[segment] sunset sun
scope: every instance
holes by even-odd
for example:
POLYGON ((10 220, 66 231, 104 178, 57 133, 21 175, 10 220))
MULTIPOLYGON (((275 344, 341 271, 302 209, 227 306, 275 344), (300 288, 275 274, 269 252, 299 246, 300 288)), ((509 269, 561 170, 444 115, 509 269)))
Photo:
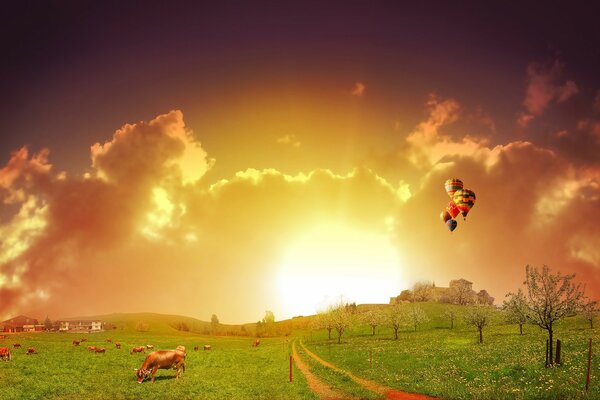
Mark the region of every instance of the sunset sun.
POLYGON ((342 299, 359 304, 368 303, 388 303, 389 297, 398 293, 402 283, 402 266, 396 250, 385 235, 361 231, 345 225, 333 224, 331 225, 320 225, 296 238, 285 251, 282 259, 277 282, 282 309, 288 317, 313 314, 342 299))

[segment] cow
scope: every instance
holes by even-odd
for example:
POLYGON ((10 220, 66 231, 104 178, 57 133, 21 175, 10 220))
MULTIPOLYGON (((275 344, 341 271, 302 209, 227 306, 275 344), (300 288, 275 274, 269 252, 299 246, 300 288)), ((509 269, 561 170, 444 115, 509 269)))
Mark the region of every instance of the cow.
POLYGON ((179 379, 180 373, 185 371, 185 361, 186 353, 178 350, 159 350, 151 353, 146 357, 140 369, 136 369, 137 382, 141 384, 147 377, 151 375, 151 382, 154 382, 155 374, 158 369, 170 369, 172 368, 176 370, 176 379, 179 379))
POLYGON ((150 350, 154 349, 154 345, 146 345, 146 348, 150 350))
POLYGON ((105 348, 100 348, 96 347, 95 349, 95 353, 105 353, 105 348))
POLYGON ((117 342, 116 341, 115 346, 118 350, 119 349, 121 348, 121 343, 117 342))
POLYGON ((0 347, 0 359, 7 360, 11 360, 11 355, 10 351, 8 347, 0 347))
POLYGON ((87 338, 84 338, 80 339, 80 342, 84 342, 87 341, 87 338))
POLYGON ((194 351, 198 351, 199 350, 199 346, 194 346, 194 351))
POLYGON ((13 346, 16 350, 16 348, 21 348, 21 344, 17 343, 13 344, 13 346))
POLYGON ((0 339, 4 339, 7 337, 4 335, 0 335, 0 339))
POLYGON ((260 339, 257 338, 254 342, 252 346, 254 347, 258 347, 260 344, 260 339))
POLYGON ((108 338, 107 337, 106 342, 112 343, 113 339, 112 341, 112 338, 108 338))
POLYGON ((96 350, 97 349, 96 346, 88 346, 88 351, 92 352, 96 350))
POLYGON ((204 345, 203 348, 203 350, 211 350, 211 345, 204 345))
POLYGON ((80 341, 76 340, 73 340, 72 343, 74 346, 78 346, 80 345, 80 341))
POLYGON ((180 345, 176 347, 176 350, 184 353, 185 355, 186 351, 186 350, 185 346, 180 345))
POLYGON ((133 347, 130 353, 130 354, 144 352, 146 348, 143 346, 136 346, 138 347, 133 347))
POLYGON ((33 347, 29 347, 26 354, 28 355, 33 354, 37 354, 37 352, 35 348, 33 347))

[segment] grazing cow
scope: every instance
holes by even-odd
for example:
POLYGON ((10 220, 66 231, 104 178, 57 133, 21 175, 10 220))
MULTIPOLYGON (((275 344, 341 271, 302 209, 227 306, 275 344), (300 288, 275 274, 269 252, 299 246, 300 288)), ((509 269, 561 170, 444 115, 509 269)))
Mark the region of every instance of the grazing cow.
POLYGON ((80 342, 84 342, 87 341, 87 338, 84 338, 80 339, 80 342))
POLYGON ((7 337, 4 335, 0 335, 0 339, 4 339, 7 337))
POLYGON ((254 347, 258 347, 260 344, 260 339, 257 338, 254 342, 252 346, 254 347))
POLYGON ((96 346, 88 346, 88 351, 92 352, 96 350, 97 349, 96 346))
POLYGON ((186 351, 186 350, 185 346, 180 345, 176 347, 176 350, 184 353, 185 355, 186 351))
POLYGON ((121 348, 121 343, 117 342, 116 341, 115 346, 118 350, 119 349, 121 348))
POLYGON ((29 347, 26 354, 28 355, 33 354, 37 354, 37 352, 35 348, 33 347, 29 347))
POLYGON ((95 350, 96 353, 105 353, 105 348, 100 348, 96 347, 95 350))
POLYGON ((211 345, 204 345, 203 348, 203 350, 211 350, 211 345))
POLYGON ((112 338, 108 338, 107 337, 106 342, 112 343, 112 338))
POLYGON ((143 346, 136 346, 138 347, 133 347, 130 353, 130 354, 144 352, 146 348, 143 346))
POLYGON ((146 345, 146 348, 150 350, 154 349, 154 345, 146 345))
POLYGON ((16 348, 21 348, 21 344, 17 343, 13 344, 13 346, 16 350, 16 348))
POLYGON ((159 350, 151 353, 146 357, 140 369, 136 370, 137 383, 141 383, 151 374, 151 382, 154 382, 155 373, 159 369, 170 369, 172 368, 176 370, 176 378, 178 379, 180 375, 180 368, 183 373, 185 370, 185 361, 186 353, 178 350, 159 350))
POLYGON ((199 350, 199 346, 194 346, 194 351, 198 351, 199 350))
POLYGON ((73 339, 72 343, 74 346, 78 346, 80 345, 80 341, 74 340, 73 339))
POLYGON ((8 347, 1 347, 0 350, 0 359, 7 360, 11 360, 11 355, 10 351, 8 347))

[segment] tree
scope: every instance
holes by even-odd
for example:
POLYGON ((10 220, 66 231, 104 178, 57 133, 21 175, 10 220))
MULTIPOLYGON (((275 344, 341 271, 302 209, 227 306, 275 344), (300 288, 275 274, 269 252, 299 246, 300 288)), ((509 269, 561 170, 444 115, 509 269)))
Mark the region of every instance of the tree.
POLYGON ((505 296, 510 298, 503 302, 503 308, 506 313, 507 322, 511 323, 515 323, 519 325, 520 334, 523 335, 523 325, 529 321, 528 312, 529 309, 527 304, 527 300, 521 288, 515 293, 509 293, 505 296))
POLYGON ((216 334, 218 330, 219 324, 219 320, 216 314, 212 314, 211 318, 211 322, 212 330, 213 334, 216 334))
POLYGON ((450 308, 442 313, 442 318, 446 319, 450 321, 450 329, 453 329, 454 325, 454 321, 456 320, 456 312, 450 308))
POLYGON ((381 317, 381 312, 377 310, 370 310, 361 315, 361 319, 365 324, 369 325, 372 329, 372 336, 376 335, 375 334, 375 328, 381 324, 382 316, 381 317))
POLYGON ((45 319, 44 324, 44 328, 46 331, 50 331, 52 328, 52 322, 49 318, 48 315, 45 319))
POLYGON ((138 321, 136 324, 136 331, 143 332, 145 332, 149 330, 149 324, 143 321, 138 321))
POLYGON ((328 340, 331 340, 331 332, 333 328, 333 321, 331 317, 331 314, 327 310, 323 311, 320 311, 317 315, 316 319, 315 320, 315 325, 317 329, 326 329, 328 332, 328 340))
POLYGON ((415 331, 417 330, 417 326, 421 324, 429 321, 429 319, 427 315, 423 310, 422 308, 414 304, 409 307, 408 314, 408 318, 413 326, 415 331))
POLYGON ((273 312, 268 310, 265 312, 265 316, 262 321, 263 321, 264 324, 272 324, 275 322, 275 318, 273 312))
POLYGON ((582 302, 580 310, 584 318, 588 321, 590 325, 590 329, 593 329, 593 323, 594 319, 598 314, 600 310, 598 307, 598 302, 594 300, 594 301, 587 298, 582 302))
POLYGON ((480 292, 478 292, 476 296, 477 302, 478 304, 487 305, 493 305, 495 298, 490 295, 489 294, 486 290, 480 290, 480 292))
POLYGON ((451 282, 450 288, 448 290, 448 296, 451 302, 455 304, 463 305, 472 304, 474 301, 474 293, 472 289, 472 284, 464 279, 460 279, 451 282))
POLYGON ((465 313, 463 317, 464 321, 467 325, 471 325, 476 327, 479 332, 479 343, 483 343, 483 329, 489 324, 493 311, 492 307, 484 305, 476 305, 470 307, 465 313))
POLYGON ((331 321, 333 328, 338 334, 338 343, 341 343, 341 338, 346 329, 350 327, 352 323, 352 319, 350 309, 345 304, 339 304, 334 306, 330 309, 329 313, 331 316, 331 321))
POLYGON ((400 327, 406 323, 406 314, 404 311, 404 307, 399 304, 395 304, 388 308, 386 318, 388 323, 394 331, 394 339, 397 340, 398 338, 398 331, 400 327))
POLYGON ((575 274, 563 275, 558 272, 556 274, 552 274, 549 267, 544 265, 541 271, 534 266, 526 265, 526 278, 525 283, 528 293, 527 292, 528 315, 532 322, 548 332, 549 344, 549 360, 550 364, 554 364, 553 351, 553 335, 554 325, 559 321, 567 316, 574 314, 580 307, 583 297, 583 292, 581 288, 581 284, 575 284, 573 281, 575 274))
POLYGON ((418 302, 423 302, 428 301, 432 299, 433 295, 434 288, 432 283, 427 281, 423 281, 417 282, 413 285, 412 291, 412 295, 413 301, 418 302))

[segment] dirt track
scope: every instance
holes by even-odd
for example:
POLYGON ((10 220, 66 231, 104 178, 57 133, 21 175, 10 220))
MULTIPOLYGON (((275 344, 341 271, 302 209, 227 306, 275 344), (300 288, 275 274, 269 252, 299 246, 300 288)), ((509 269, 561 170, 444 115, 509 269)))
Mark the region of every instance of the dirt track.
MULTIPOLYGON (((301 341, 300 345, 305 352, 312 358, 324 366, 346 375, 358 384, 369 390, 381 395, 386 399, 393 400, 433 400, 438 398, 433 397, 421 394, 404 392, 381 385, 379 383, 358 377, 347 371, 343 370, 324 360, 306 348, 301 341)), ((295 358, 297 354, 294 341, 293 347, 295 358)))

